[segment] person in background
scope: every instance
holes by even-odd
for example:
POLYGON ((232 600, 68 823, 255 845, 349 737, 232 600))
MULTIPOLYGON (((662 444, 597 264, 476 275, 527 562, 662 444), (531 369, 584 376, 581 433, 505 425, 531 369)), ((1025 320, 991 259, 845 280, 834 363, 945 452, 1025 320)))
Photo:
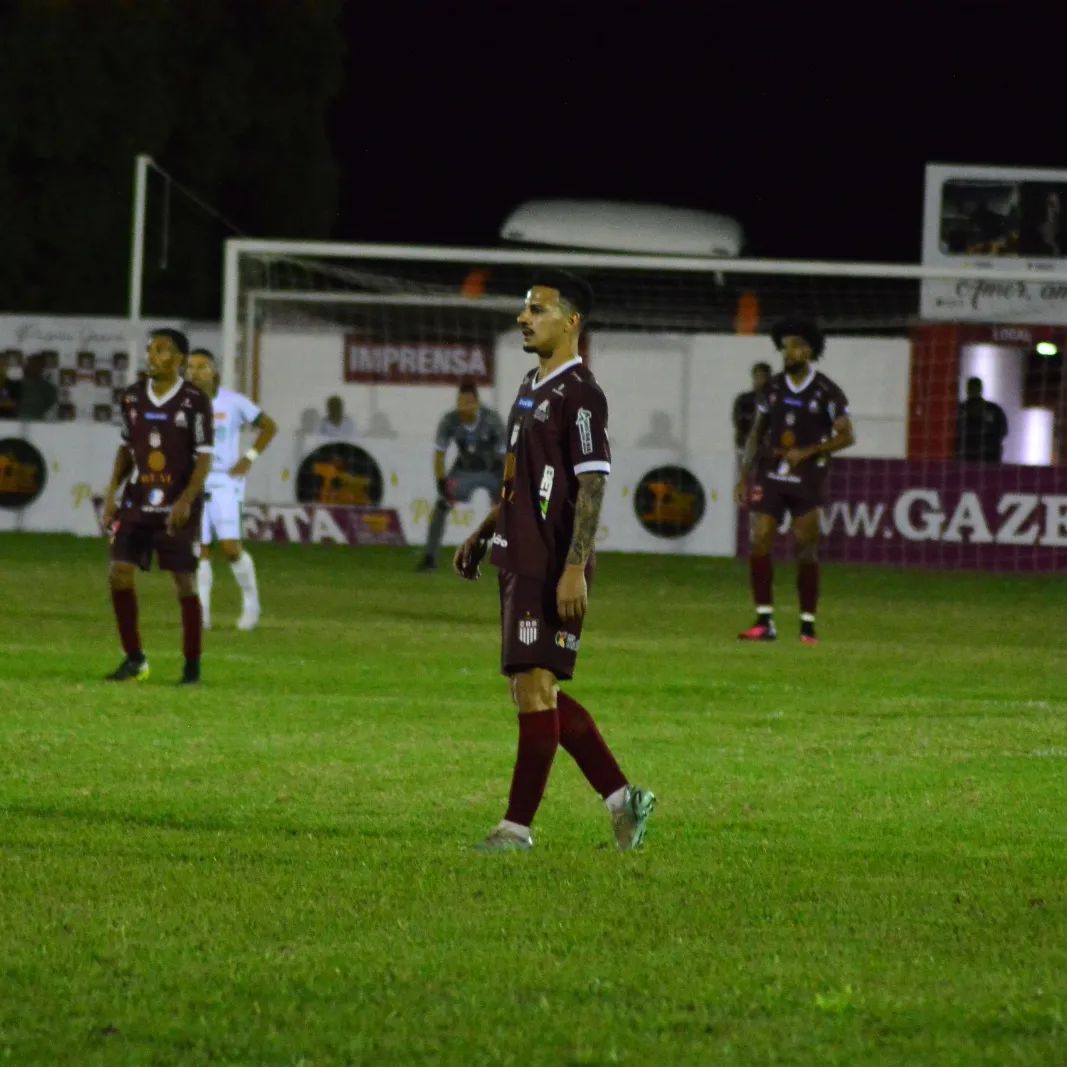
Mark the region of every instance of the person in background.
POLYGON ((19 418, 26 421, 43 421, 56 406, 58 399, 58 391, 55 385, 44 376, 45 364, 45 357, 39 353, 29 357, 26 363, 20 393, 18 412, 19 418))
POLYGON ((14 380, 8 376, 8 366, 0 359, 0 419, 16 419, 18 415, 21 382, 14 380))
POLYGON ((342 399, 335 395, 328 398, 326 402, 326 413, 319 423, 317 432, 321 436, 339 440, 351 440, 355 435, 355 427, 352 419, 344 414, 344 407, 342 399))
POLYGON ((484 488, 494 501, 499 493, 503 461, 506 449, 503 424, 497 412, 480 404, 476 385, 464 381, 458 388, 455 407, 442 417, 437 428, 433 463, 438 495, 431 518, 426 546, 418 569, 423 572, 436 570, 438 550, 443 536, 447 516, 456 501, 467 502, 477 488, 484 488), (446 454, 451 444, 456 446, 455 458, 446 475, 446 454))
POLYGON ((957 458, 964 461, 1000 463, 1002 459, 1003 442, 1009 431, 1008 419, 1002 408, 996 403, 983 399, 983 382, 977 377, 970 377, 966 384, 966 399, 959 406, 957 426, 957 458))
POLYGON ((732 420, 734 430, 735 446, 739 453, 744 450, 752 426, 756 415, 758 395, 763 392, 771 376, 771 366, 765 362, 758 362, 752 368, 751 373, 752 389, 738 394, 733 403, 732 420))

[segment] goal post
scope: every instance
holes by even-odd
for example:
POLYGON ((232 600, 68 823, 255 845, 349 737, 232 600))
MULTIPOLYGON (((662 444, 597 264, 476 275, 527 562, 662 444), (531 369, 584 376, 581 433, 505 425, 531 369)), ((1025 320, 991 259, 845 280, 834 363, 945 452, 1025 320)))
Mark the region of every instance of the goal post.
MULTIPOLYGON (((1062 363, 1067 343, 1067 274, 1029 270, 744 259, 235 239, 225 244, 223 383, 260 398, 284 428, 305 435, 327 396, 340 395, 355 417, 358 439, 390 456, 419 448, 426 467, 434 427, 464 376, 476 380, 485 401, 505 415, 531 357, 523 353, 514 321, 532 272, 547 265, 587 275, 597 294, 587 339, 590 362, 609 395, 619 498, 610 509, 608 545, 639 550, 723 553, 724 545, 744 551, 744 523, 730 502, 736 458, 730 410, 734 396, 746 390, 753 363, 781 364, 767 334, 775 319, 800 316, 817 320, 829 337, 821 368, 850 395, 857 446, 834 461, 823 522, 829 558, 1025 570, 1067 567, 1067 479, 1067 405, 1062 363), (969 455, 959 436, 967 378, 982 379, 986 400, 1001 405, 1010 423, 999 458, 969 455)), ((399 466, 383 481, 393 484, 406 478, 399 466)))

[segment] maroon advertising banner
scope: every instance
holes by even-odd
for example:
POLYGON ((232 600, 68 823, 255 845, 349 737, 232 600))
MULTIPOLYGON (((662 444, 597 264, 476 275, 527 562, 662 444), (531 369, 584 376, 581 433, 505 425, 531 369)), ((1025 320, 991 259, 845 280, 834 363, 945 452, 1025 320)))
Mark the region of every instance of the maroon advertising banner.
POLYGON ((247 503, 242 506, 243 530, 245 540, 302 543, 333 543, 353 545, 406 545, 397 510, 391 508, 289 504, 282 505, 247 503))
MULTIPOLYGON (((1067 468, 884 459, 835 459, 829 481, 828 504, 823 508, 820 556, 823 560, 956 569, 1044 572, 1067 570, 1067 468)), ((738 523, 738 555, 747 556, 749 512, 740 508, 738 523)))
POLYGON ((458 384, 468 380, 478 385, 491 385, 494 380, 494 351, 490 345, 458 343, 407 341, 371 342, 354 335, 346 335, 344 351, 344 381, 349 382, 395 384, 458 384))

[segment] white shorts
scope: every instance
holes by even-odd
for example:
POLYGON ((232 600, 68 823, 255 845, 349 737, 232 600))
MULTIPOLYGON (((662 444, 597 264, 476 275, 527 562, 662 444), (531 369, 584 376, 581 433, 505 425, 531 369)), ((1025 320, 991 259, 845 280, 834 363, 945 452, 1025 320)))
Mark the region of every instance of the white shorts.
POLYGON ((202 542, 206 547, 216 540, 227 540, 240 541, 242 537, 241 505, 244 497, 244 483, 235 481, 228 483, 213 485, 206 488, 202 524, 202 542))

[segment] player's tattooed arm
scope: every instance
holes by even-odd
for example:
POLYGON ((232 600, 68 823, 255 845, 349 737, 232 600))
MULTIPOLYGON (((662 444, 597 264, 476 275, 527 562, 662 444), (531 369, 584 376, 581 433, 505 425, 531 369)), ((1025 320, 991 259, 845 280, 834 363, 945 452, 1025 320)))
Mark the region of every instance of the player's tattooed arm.
POLYGON ((757 412, 747 439, 741 459, 739 477, 735 490, 735 499, 738 504, 744 504, 746 500, 748 479, 759 449, 759 443, 765 431, 767 417, 764 412, 757 412))
POLYGON ((117 496, 119 488, 124 482, 133 469, 134 464, 131 452, 128 446, 123 443, 116 452, 111 480, 107 490, 101 519, 102 525, 105 530, 109 527, 117 509, 117 496))
POLYGON ((588 608, 588 589, 585 574, 585 567, 593 550, 606 484, 606 475, 592 472, 578 475, 579 485, 575 508, 574 529, 565 567, 557 585, 557 611, 564 622, 583 618, 588 608))
POLYGON ((580 474, 578 478, 579 484, 576 502, 573 534, 567 560, 569 566, 584 566, 593 551, 606 485, 606 475, 598 472, 580 474))
POLYGON ((740 473, 742 481, 746 480, 754 463, 759 447, 759 443, 764 433, 767 417, 765 413, 757 412, 743 450, 740 467, 740 473))

